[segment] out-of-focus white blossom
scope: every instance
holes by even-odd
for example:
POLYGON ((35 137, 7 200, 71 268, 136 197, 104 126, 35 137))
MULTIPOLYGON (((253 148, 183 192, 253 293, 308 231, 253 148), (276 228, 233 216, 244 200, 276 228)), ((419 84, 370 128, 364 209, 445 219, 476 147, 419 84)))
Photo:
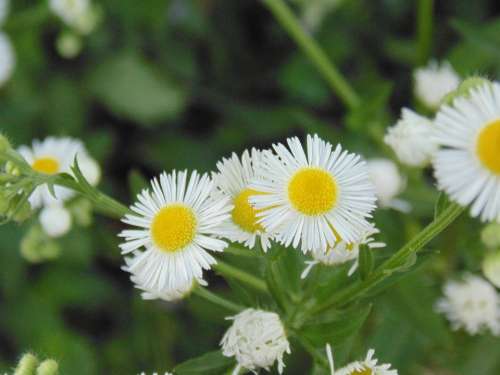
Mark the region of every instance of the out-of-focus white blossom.
POLYGON ((56 237, 60 237, 67 233, 71 228, 71 216, 68 210, 61 205, 52 205, 42 209, 39 216, 39 220, 43 229, 48 236, 56 238, 56 237))
POLYGON ((15 53, 9 38, 4 32, 0 32, 0 87, 4 85, 11 77, 13 73, 15 66, 16 60, 15 53))
POLYGON ((443 62, 439 64, 435 61, 431 61, 427 66, 416 70, 414 74, 415 84, 414 90, 415 92, 415 96, 424 104, 431 109, 437 109, 445 95, 456 89, 460 83, 460 78, 451 65, 447 62, 443 62))

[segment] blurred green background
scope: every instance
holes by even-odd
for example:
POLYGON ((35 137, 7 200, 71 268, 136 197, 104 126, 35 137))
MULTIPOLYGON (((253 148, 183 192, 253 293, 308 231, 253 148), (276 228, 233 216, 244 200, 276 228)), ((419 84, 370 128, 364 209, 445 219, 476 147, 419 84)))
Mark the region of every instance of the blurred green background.
MULTIPOLYGON (((477 72, 496 79, 500 70, 500 3, 493 0, 436 1, 434 25, 430 56, 420 56, 416 47, 416 1, 386 0, 346 0, 342 1, 304 0, 291 3, 296 14, 304 14, 313 3, 326 3, 311 32, 361 95, 363 104, 355 110, 347 110, 263 5, 256 0, 93 0, 102 15, 95 31, 81 37, 82 49, 76 58, 63 58, 55 44, 68 27, 50 12, 46 1, 15 0, 3 30, 13 42, 17 61, 13 77, 0 90, 0 127, 17 146, 48 135, 68 135, 82 139, 103 168, 102 189, 129 204, 142 181, 164 170, 191 168, 210 172, 221 157, 250 146, 265 147, 288 136, 314 132, 367 157, 394 156, 381 142, 386 127, 395 122, 402 106, 418 106, 412 96, 412 71, 430 57, 448 60, 463 77, 477 72)), ((123 225, 96 215, 90 227, 76 228, 59 241, 62 251, 60 258, 40 264, 30 264, 19 254, 20 243, 31 224, 0 226, 0 373, 10 370, 20 353, 29 350, 60 360, 62 374, 130 374, 167 371, 188 358, 216 349, 227 324, 224 312, 194 297, 176 305, 141 300, 121 268, 117 234, 123 225)), ((352 345, 351 357, 361 357, 372 346, 383 362, 391 362, 404 375, 500 375, 500 341, 487 335, 469 337, 460 332, 452 333, 444 319, 432 311, 444 279, 458 270, 478 271, 483 249, 479 239, 480 224, 464 217, 431 245, 442 253, 423 256, 420 266, 378 298, 371 315, 352 345)), ((436 195, 430 173, 401 168, 408 178, 408 187, 403 196, 415 205, 412 216, 380 209, 375 218, 392 252, 431 219, 436 195)), ((295 345, 292 356, 286 357, 288 375, 309 373, 310 359, 295 345)), ((214 290, 228 291, 225 282, 211 273, 208 281, 214 290)))

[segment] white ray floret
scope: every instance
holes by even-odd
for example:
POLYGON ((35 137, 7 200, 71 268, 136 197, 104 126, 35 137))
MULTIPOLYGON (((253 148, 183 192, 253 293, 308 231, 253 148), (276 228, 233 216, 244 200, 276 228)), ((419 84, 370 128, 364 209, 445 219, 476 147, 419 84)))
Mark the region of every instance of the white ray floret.
POLYGON ((332 247, 328 248, 326 252, 319 250, 313 250, 311 253, 313 260, 309 260, 305 262, 307 266, 301 274, 302 279, 306 278, 314 266, 318 264, 322 264, 326 266, 334 266, 343 264, 354 260, 352 265, 347 274, 350 276, 357 270, 359 263, 359 256, 360 246, 364 245, 371 249, 382 248, 386 246, 386 244, 382 242, 376 242, 373 237, 373 236, 381 232, 371 224, 371 227, 365 231, 364 235, 360 241, 349 244, 342 240, 338 242, 332 247))
POLYGON ((423 167, 427 166, 438 149, 436 142, 432 138, 433 124, 431 120, 407 108, 403 108, 401 112, 401 117, 396 124, 388 129, 384 140, 386 144, 390 146, 395 153, 401 163, 414 167, 423 167))
POLYGON ((463 206, 471 205, 470 213, 474 217, 479 217, 484 221, 492 221, 500 218, 500 85, 496 83, 488 83, 470 91, 468 97, 459 97, 454 100, 451 106, 443 106, 436 116, 434 136, 436 141, 442 148, 437 153, 433 162, 438 183, 438 187, 448 193, 452 200, 463 206))
POLYGON ((461 328, 465 329, 469 334, 474 335, 480 333, 481 331, 488 330, 495 335, 500 335, 500 298, 494 287, 483 278, 472 275, 466 275, 463 281, 448 281, 444 287, 444 297, 439 300, 436 305, 436 310, 444 314, 451 323, 453 329, 457 330, 461 328))
POLYGON ((259 369, 264 369, 270 372, 270 368, 276 361, 278 366, 278 371, 281 375, 285 366, 283 359, 285 353, 291 354, 290 345, 287 339, 284 327, 277 313, 259 310, 249 308, 234 316, 226 319, 233 320, 233 324, 226 332, 221 342, 223 356, 235 358, 238 364, 233 373, 233 375, 239 374, 242 368, 249 370, 256 374, 259 369))
POLYGON ((218 172, 213 177, 217 188, 217 192, 230 198, 234 206, 231 214, 231 218, 222 225, 220 229, 220 235, 230 240, 242 243, 249 248, 253 248, 258 240, 261 247, 265 252, 269 248, 271 237, 257 221, 256 211, 250 204, 249 197, 260 193, 249 187, 251 182, 256 178, 256 172, 260 167, 262 152, 253 148, 251 151, 245 150, 240 159, 234 152, 229 159, 228 157, 217 163, 218 172))
POLYGON ((414 74, 415 85, 414 89, 415 95, 423 104, 432 109, 438 108, 444 96, 457 88, 460 83, 460 78, 451 65, 447 61, 439 64, 435 61, 431 61, 427 66, 416 70, 414 74))
POLYGON ((194 279, 201 279, 203 270, 209 269, 216 261, 209 252, 222 252, 227 245, 225 241, 215 238, 218 234, 220 225, 227 219, 232 208, 227 197, 215 200, 211 197, 213 183, 207 174, 200 175, 195 170, 189 177, 187 171, 175 172, 169 174, 164 173, 151 181, 152 191, 145 189, 137 196, 138 201, 130 208, 135 213, 126 215, 121 221, 135 228, 124 230, 118 235, 126 240, 120 246, 124 255, 134 252, 138 252, 127 265, 127 269, 145 290, 156 295, 162 295, 185 285, 194 279))
POLYGON ((366 358, 361 361, 355 361, 340 369, 335 371, 335 375, 398 375, 398 371, 395 369, 391 369, 391 364, 384 364, 378 365, 378 360, 374 357, 375 351, 372 349, 370 349, 367 354, 366 358))
MULTIPOLYGON (((84 177, 89 177, 95 185, 98 181, 98 177, 95 176, 99 169, 96 163, 88 154, 82 142, 76 139, 67 137, 47 137, 42 141, 34 140, 31 147, 25 146, 19 146, 18 151, 21 155, 34 170, 40 173, 50 175, 61 173, 65 173, 72 174, 71 168, 76 158, 80 162, 82 166, 81 170, 84 177), (86 168, 92 164, 92 169, 86 168)), ((50 192, 46 185, 41 185, 34 190, 29 199, 31 206, 34 208, 59 204, 74 195, 73 191, 64 187, 58 186, 54 186, 55 198, 50 192)))
POLYGON ((262 193, 251 197, 250 202, 258 211, 259 223, 280 242, 286 246, 291 245, 305 252, 315 250, 325 251, 341 239, 349 243, 358 241, 369 226, 367 219, 375 207, 375 188, 369 177, 365 162, 358 155, 349 153, 338 144, 334 150, 331 144, 322 140, 316 135, 308 135, 305 150, 297 137, 287 139, 288 148, 281 143, 272 145, 276 154, 266 150, 263 154, 259 177, 251 184, 251 188, 262 193))

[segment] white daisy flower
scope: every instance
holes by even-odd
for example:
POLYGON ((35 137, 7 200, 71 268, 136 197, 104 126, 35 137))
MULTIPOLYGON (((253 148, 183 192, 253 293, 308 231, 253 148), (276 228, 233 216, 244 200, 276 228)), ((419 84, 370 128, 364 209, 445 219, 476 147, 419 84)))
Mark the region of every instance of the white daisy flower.
MULTIPOLYGON (((207 286, 208 284, 202 279, 190 279, 184 284, 180 284, 175 288, 158 293, 156 290, 149 290, 145 284, 144 280, 141 279, 139 275, 132 274, 130 278, 135 285, 135 287, 141 290, 141 297, 145 300, 151 300, 160 299, 168 302, 172 302, 180 300, 188 296, 197 285, 207 286)), ((130 272, 129 267, 135 263, 134 257, 140 256, 141 252, 134 252, 133 256, 124 258, 126 265, 122 267, 122 271, 130 272)))
POLYGON ((0 32, 0 87, 4 85, 11 77, 13 73, 16 61, 15 60, 15 53, 9 38, 4 32, 0 32))
POLYGON ((440 65, 435 61, 431 61, 427 66, 416 70, 414 74, 415 86, 414 85, 415 96, 424 104, 431 109, 435 109, 439 107, 444 96, 457 88, 460 83, 460 78, 454 69, 448 62, 444 62, 440 65))
POLYGON ((256 210, 249 204, 249 197, 260 193, 249 187, 252 180, 256 179, 256 172, 260 167, 262 152, 253 148, 251 151, 245 150, 242 155, 241 160, 234 152, 229 159, 224 158, 217 165, 218 173, 214 175, 214 180, 218 191, 231 199, 234 207, 231 213, 231 219, 225 222, 220 228, 220 235, 232 241, 241 243, 250 248, 254 248, 256 241, 259 240, 261 248, 265 251, 270 247, 271 236, 265 232, 264 228, 257 221, 256 210))
POLYGON ((125 223, 137 228, 124 230, 118 235, 126 240, 120 246, 124 255, 144 248, 142 252, 133 257, 127 269, 139 282, 144 289, 159 296, 183 286, 192 280, 202 278, 202 272, 216 262, 208 251, 222 252, 228 243, 213 237, 219 233, 219 226, 227 219, 232 208, 227 197, 216 200, 211 198, 213 183, 207 174, 200 175, 195 170, 189 177, 187 171, 175 172, 169 174, 164 173, 151 181, 152 191, 145 189, 137 196, 138 200, 131 208, 134 214, 128 214, 121 220, 125 223))
MULTIPOLYGON (((72 174, 71 167, 76 159, 83 164, 82 175, 93 178, 92 182, 96 183, 98 179, 95 176, 95 169, 88 168, 88 163, 95 163, 88 154, 84 146, 81 141, 67 137, 48 137, 42 141, 34 140, 31 147, 25 146, 19 147, 18 151, 32 168, 37 172, 49 175, 60 173, 65 173, 72 174)), ((58 204, 74 195, 73 190, 58 186, 53 186, 57 199, 53 197, 46 185, 41 185, 36 188, 29 198, 30 203, 33 208, 58 204)))
POLYGON ((8 0, 0 0, 0 26, 2 26, 6 19, 9 13, 10 5, 10 1, 8 0))
POLYGON ((484 276, 495 286, 500 289, 500 250, 488 252, 485 257, 482 263, 482 268, 484 276))
POLYGON ((391 365, 387 364, 377 365, 378 361, 377 359, 373 358, 375 351, 370 348, 364 361, 355 361, 340 369, 335 372, 335 375, 398 375, 398 371, 394 369, 391 369, 391 365))
POLYGON ((347 274, 350 276, 357 270, 359 263, 358 261, 360 246, 363 245, 367 246, 371 249, 382 248, 386 246, 386 244, 382 242, 376 242, 372 236, 381 232, 370 223, 370 227, 365 232, 360 241, 351 243, 346 243, 345 241, 341 240, 334 244, 334 246, 328 248, 326 252, 319 250, 313 250, 311 253, 313 259, 305 262, 307 266, 301 274, 302 279, 306 278, 314 266, 318 264, 322 264, 328 266, 336 266, 354 260, 352 265, 347 274))
POLYGON ((412 209, 409 203, 395 197, 403 191, 406 185, 406 181, 399 172, 396 164, 391 159, 378 158, 367 160, 367 165, 370 177, 375 186, 377 199, 381 207, 388 208, 392 208, 404 212, 408 212, 412 209))
POLYGON ((234 316, 226 319, 233 320, 233 324, 226 332, 221 342, 222 350, 223 355, 227 357, 235 357, 239 365, 233 370, 233 375, 237 375, 242 368, 249 370, 256 374, 258 370, 262 368, 270 372, 270 368, 276 361, 278 364, 278 371, 281 375, 285 366, 283 361, 283 357, 285 353, 291 354, 290 345, 287 339, 284 327, 277 313, 253 309, 249 308, 234 316))
POLYGON ((437 152, 433 162, 439 188, 449 194, 452 200, 464 206, 471 204, 471 216, 476 217, 480 216, 482 221, 492 221, 500 218, 500 84, 495 83, 484 85, 470 91, 469 97, 459 97, 454 100, 452 106, 443 106, 436 116, 434 138, 443 148, 437 152))
POLYGON ((60 237, 67 233, 71 229, 71 225, 72 221, 71 216, 68 210, 61 205, 55 204, 50 206, 49 206, 42 209, 39 216, 39 220, 42 227, 45 232, 49 237, 53 237, 55 238, 60 237))
POLYGON ((438 147, 431 137, 433 129, 433 125, 432 121, 425 117, 420 115, 409 109, 403 108, 401 113, 401 117, 396 124, 388 129, 384 140, 386 144, 392 148, 401 163, 409 166, 418 167, 424 167, 430 162, 438 147))
POLYGON ((268 151, 264 151, 258 178, 249 187, 264 194, 252 196, 249 201, 258 211, 259 222, 270 233, 276 234, 276 239, 286 246, 300 247, 303 252, 314 250, 325 251, 341 239, 349 243, 359 240, 369 225, 367 219, 374 208, 376 199, 374 186, 370 179, 365 165, 360 156, 343 151, 339 144, 333 151, 332 145, 322 140, 316 135, 308 135, 306 151, 297 137, 287 139, 289 150, 282 143, 273 145, 276 155, 268 151))
POLYGON ((468 274, 463 281, 449 281, 445 284, 444 291, 444 297, 439 300, 436 305, 436 310, 441 313, 445 314, 455 330, 463 328, 471 335, 475 335, 484 329, 489 329, 495 335, 500 335, 500 299, 494 287, 482 278, 468 274))

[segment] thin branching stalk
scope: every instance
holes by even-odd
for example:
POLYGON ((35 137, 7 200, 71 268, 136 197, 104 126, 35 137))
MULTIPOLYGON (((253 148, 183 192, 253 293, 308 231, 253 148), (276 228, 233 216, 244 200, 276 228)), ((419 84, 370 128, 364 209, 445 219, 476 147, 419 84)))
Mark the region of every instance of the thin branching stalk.
POLYGON ((422 65, 426 63, 430 56, 431 50, 431 45, 433 33, 433 16, 434 0, 418 0, 417 9, 417 55, 416 57, 417 65, 422 65))
POLYGON ((199 297, 204 299, 218 306, 228 310, 232 312, 238 313, 242 311, 244 307, 234 303, 218 295, 211 292, 205 288, 201 287, 198 287, 194 289, 193 293, 199 297))
POLYGON ((266 283, 260 279, 250 274, 224 262, 218 260, 216 266, 215 264, 213 268, 221 274, 226 277, 230 277, 236 279, 253 288, 261 292, 267 293, 268 289, 266 283))

